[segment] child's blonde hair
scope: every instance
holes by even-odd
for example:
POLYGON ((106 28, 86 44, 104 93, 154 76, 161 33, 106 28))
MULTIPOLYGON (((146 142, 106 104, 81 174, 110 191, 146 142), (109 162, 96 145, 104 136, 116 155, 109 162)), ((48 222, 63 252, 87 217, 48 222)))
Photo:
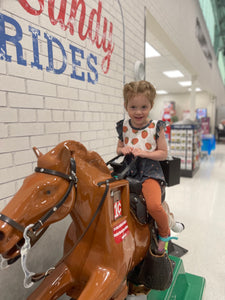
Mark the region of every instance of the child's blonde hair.
POLYGON ((150 82, 143 80, 140 81, 131 82, 126 84, 125 84, 123 89, 124 103, 125 108, 127 108, 128 102, 129 100, 138 94, 142 94, 143 93, 148 99, 151 105, 151 107, 153 107, 155 96, 156 98, 156 89, 150 82))

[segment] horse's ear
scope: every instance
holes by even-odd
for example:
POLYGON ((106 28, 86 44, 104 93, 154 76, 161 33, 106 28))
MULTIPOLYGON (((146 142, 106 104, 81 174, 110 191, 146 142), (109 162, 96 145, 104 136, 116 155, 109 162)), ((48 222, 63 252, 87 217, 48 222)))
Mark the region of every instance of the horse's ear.
MULTIPOLYGON (((64 144, 64 147, 70 152, 70 156, 73 156, 74 152, 75 152, 73 148, 73 147, 72 148, 69 140, 67 143, 67 140, 64 144)), ((73 146, 73 144, 71 145, 73 146)))
POLYGON ((42 155, 43 157, 43 155, 40 150, 35 147, 33 147, 33 150, 37 158, 40 158, 42 155))
POLYGON ((70 163, 70 157, 71 159, 72 152, 66 144, 64 144, 64 146, 61 151, 60 156, 60 158, 61 162, 65 164, 65 167, 68 163, 69 161, 70 163))

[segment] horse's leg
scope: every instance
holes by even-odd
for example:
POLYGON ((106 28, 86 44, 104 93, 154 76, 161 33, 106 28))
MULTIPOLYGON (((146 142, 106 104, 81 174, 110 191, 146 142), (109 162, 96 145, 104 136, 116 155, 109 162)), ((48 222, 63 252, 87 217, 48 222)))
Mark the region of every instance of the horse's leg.
POLYGON ((115 270, 108 268, 104 268, 100 267, 94 272, 93 272, 84 289, 78 299, 79 300, 85 300, 89 299, 96 300, 106 300, 111 299, 120 285, 121 283, 121 278, 118 278, 118 275, 115 270))
POLYGON ((127 282, 125 279, 124 281, 119 288, 112 297, 111 300, 123 300, 127 297, 128 293, 128 289, 127 282))
POLYGON ((26 299, 29 300, 50 300, 57 299, 72 287, 72 281, 73 283, 72 277, 70 271, 66 265, 62 262, 63 263, 59 264, 53 272, 45 278, 35 291, 26 299))

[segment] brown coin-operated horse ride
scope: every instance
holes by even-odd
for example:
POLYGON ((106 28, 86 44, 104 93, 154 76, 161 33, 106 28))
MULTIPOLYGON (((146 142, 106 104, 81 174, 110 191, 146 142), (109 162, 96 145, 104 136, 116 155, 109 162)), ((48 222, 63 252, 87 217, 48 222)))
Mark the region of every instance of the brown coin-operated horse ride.
MULTIPOLYGON (((127 274, 144 258, 149 247, 150 239, 150 233, 148 225, 140 225, 130 212, 129 195, 129 188, 127 180, 113 180, 109 169, 101 157, 95 152, 89 152, 81 143, 69 140, 61 143, 46 154, 42 154, 38 149, 33 148, 38 160, 34 173, 26 178, 22 186, 5 208, 0 215, 0 253, 3 259, 11 263, 21 255, 24 265, 26 261, 26 255, 30 246, 27 240, 34 244, 40 231, 70 214, 72 221, 65 238, 64 247, 64 255, 51 272, 46 272, 44 279, 34 292, 27 298, 31 300, 40 300, 57 299, 65 293, 73 299, 84 300, 90 299, 95 300, 124 300, 128 293, 127 274)), ((35 277, 32 273, 29 279, 33 282, 35 277)))

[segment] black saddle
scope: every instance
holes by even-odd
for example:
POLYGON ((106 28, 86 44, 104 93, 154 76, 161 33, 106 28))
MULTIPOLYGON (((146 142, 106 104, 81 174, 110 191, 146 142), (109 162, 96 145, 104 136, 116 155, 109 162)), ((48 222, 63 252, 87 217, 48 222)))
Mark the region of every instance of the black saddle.
MULTIPOLYGON (((128 165, 124 160, 120 163, 114 161, 123 155, 118 155, 106 163, 111 166, 113 170, 112 171, 112 176, 117 178, 120 179, 124 179, 128 180, 129 184, 130 196, 130 206, 131 212, 138 222, 142 224, 149 224, 152 218, 148 212, 147 209, 145 200, 142 193, 142 182, 130 176, 127 176, 133 165, 136 163, 137 157, 132 159, 130 163, 128 165)), ((165 199, 165 186, 161 184, 161 190, 162 196, 161 201, 163 202, 165 199)))

